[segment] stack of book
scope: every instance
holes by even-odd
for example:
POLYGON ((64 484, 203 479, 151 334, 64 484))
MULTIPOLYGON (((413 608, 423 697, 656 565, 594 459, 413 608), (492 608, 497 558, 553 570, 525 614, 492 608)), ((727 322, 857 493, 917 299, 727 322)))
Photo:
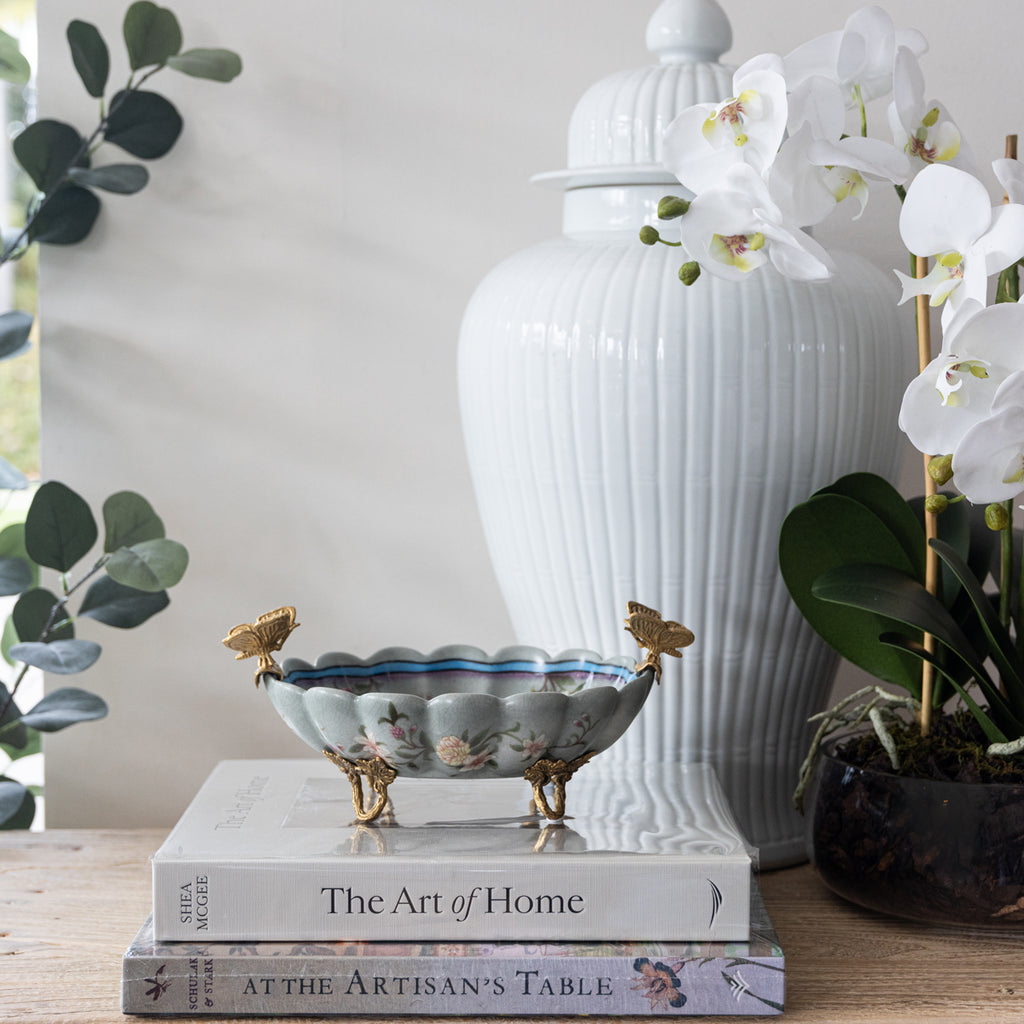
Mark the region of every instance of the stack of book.
POLYGON ((753 862, 712 770, 706 765, 640 766, 626 778, 607 774, 596 761, 574 778, 567 791, 567 817, 554 824, 533 812, 529 786, 519 780, 400 780, 390 789, 390 810, 371 825, 353 824, 349 786, 332 765, 306 760, 226 760, 217 767, 153 858, 153 911, 122 958, 122 1011, 160 1015, 495 1015, 776 1014, 784 1009, 784 958, 757 889, 753 862))

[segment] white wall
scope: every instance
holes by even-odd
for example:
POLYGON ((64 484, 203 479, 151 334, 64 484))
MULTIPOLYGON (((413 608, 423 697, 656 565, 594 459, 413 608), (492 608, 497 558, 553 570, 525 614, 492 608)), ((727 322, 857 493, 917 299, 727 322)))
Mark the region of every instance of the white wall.
MULTIPOLYGON (((183 112, 186 132, 171 154, 151 165, 152 183, 140 196, 109 199, 91 239, 74 249, 45 251, 42 281, 44 476, 67 482, 98 504, 109 492, 128 487, 149 496, 193 562, 168 611, 136 631, 81 630, 107 645, 102 661, 79 681, 110 701, 109 718, 59 734, 46 744, 48 825, 156 825, 172 823, 212 765, 223 757, 307 754, 250 682, 252 662, 234 663, 219 641, 230 627, 283 603, 296 604, 302 624, 286 652, 309 656, 334 647, 366 653, 395 642, 425 649, 456 640, 494 649, 514 639, 485 550, 462 447, 455 380, 455 353, 461 313, 476 283, 501 257, 558 232, 561 198, 527 184, 531 173, 563 167, 567 118, 583 89, 607 73, 648 63, 642 36, 655 0, 521 0, 511 5, 468 0, 173 0, 189 45, 225 45, 244 55, 244 75, 226 87, 165 73, 153 81, 183 112)), ((990 0, 980 10, 949 0, 901 0, 888 6, 898 23, 921 26, 933 43, 926 74, 985 157, 1001 155, 1003 133, 1021 126, 1016 52, 1024 22, 1019 0, 990 0)), ((115 80, 126 73, 119 38, 124 4, 108 0, 46 0, 41 5, 41 114, 91 126, 95 114, 67 59, 63 28, 75 17, 96 22, 115 51, 115 80)), ((763 49, 786 51, 807 37, 840 25, 857 4, 733 0, 734 64, 763 49)), ((903 264, 889 223, 876 217, 837 230, 861 247, 903 264)))

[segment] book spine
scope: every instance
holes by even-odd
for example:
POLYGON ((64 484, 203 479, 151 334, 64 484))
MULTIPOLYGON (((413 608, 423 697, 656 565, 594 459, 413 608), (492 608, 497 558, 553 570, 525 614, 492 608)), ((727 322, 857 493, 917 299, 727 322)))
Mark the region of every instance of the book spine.
POLYGON ((153 861, 154 921, 156 939, 204 942, 216 940, 563 941, 742 941, 748 938, 751 873, 746 863, 711 866, 665 858, 605 862, 603 867, 589 862, 585 871, 570 858, 551 857, 540 872, 529 859, 486 865, 395 861, 363 868, 320 862, 276 862, 203 864, 153 861))
POLYGON ((678 960, 629 955, 579 957, 556 951, 521 957, 459 956, 392 957, 374 954, 335 957, 290 955, 276 957, 208 956, 188 945, 180 952, 159 945, 150 955, 124 957, 120 1006, 123 1013, 162 1015, 407 1015, 607 1015, 773 1015, 783 1012, 785 981, 783 957, 704 956, 678 960))

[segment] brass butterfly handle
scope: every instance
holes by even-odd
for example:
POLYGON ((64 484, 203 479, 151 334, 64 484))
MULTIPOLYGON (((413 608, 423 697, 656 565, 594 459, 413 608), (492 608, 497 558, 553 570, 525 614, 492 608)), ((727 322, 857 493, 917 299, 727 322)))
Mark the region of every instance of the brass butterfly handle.
POLYGON ((628 602, 629 617, 624 620, 626 630, 634 637, 641 649, 647 649, 648 653, 644 661, 637 663, 636 668, 638 674, 648 667, 653 669, 656 682, 660 683, 662 668, 660 658, 663 653, 681 659, 681 649, 692 644, 695 639, 694 635, 689 629, 677 622, 663 620, 661 614, 655 610, 636 602, 628 602))
POLYGON ((258 658, 255 674, 255 683, 258 688, 262 674, 269 674, 279 679, 283 677, 283 672, 272 656, 274 652, 279 651, 290 634, 300 624, 295 621, 295 607, 284 606, 258 617, 254 623, 245 623, 234 626, 221 642, 236 653, 236 661, 254 656, 258 658))

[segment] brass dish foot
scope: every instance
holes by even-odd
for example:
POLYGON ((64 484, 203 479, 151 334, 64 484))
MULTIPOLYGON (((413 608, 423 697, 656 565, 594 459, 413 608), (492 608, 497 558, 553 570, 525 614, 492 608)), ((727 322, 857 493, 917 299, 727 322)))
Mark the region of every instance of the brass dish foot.
POLYGON ((575 772, 593 757, 595 753, 589 752, 569 762, 558 759, 540 759, 524 771, 524 779, 532 785, 535 805, 548 819, 560 819, 564 817, 565 805, 565 785, 575 772), (543 788, 549 783, 554 784, 553 805, 549 804, 543 788))
POLYGON ((397 772, 379 757, 354 761, 350 761, 331 751, 324 749, 323 754, 347 776, 352 788, 352 800, 357 820, 364 823, 375 821, 387 805, 387 796, 388 786, 397 778, 397 772), (378 795, 371 807, 365 807, 366 795, 363 786, 363 777, 365 777, 371 790, 378 795))

